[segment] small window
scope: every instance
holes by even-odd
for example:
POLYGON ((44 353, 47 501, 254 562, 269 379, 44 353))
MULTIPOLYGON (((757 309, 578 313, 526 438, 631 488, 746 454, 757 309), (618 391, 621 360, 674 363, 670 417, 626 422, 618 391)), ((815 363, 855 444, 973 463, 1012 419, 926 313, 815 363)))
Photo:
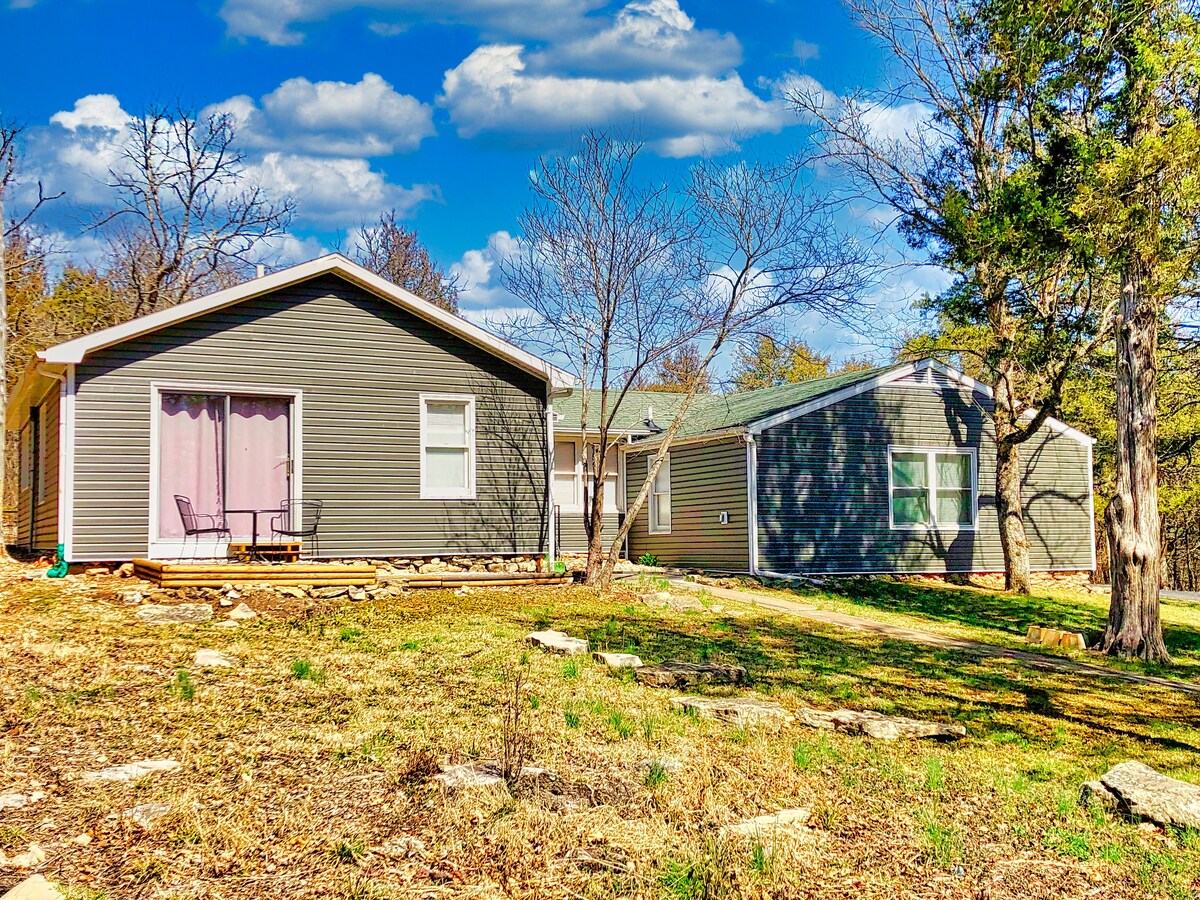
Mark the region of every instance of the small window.
POLYGON ((19 446, 19 486, 21 490, 31 489, 33 476, 33 449, 32 424, 28 421, 20 431, 19 446))
POLYGON ((649 529, 650 533, 671 533, 671 486, 670 457, 668 453, 653 481, 651 497, 649 529))
POLYGON ((467 395, 421 395, 420 425, 421 431, 421 496, 425 499, 452 499, 473 498, 475 494, 475 446, 474 397, 467 395))
POLYGON ((890 448, 890 504, 891 526, 898 529, 969 529, 975 526, 976 495, 974 450, 955 450, 890 448))
POLYGON ((38 425, 36 471, 36 483, 37 503, 42 505, 46 500, 48 491, 47 476, 47 462, 46 458, 48 442, 49 421, 50 417, 47 409, 43 408, 39 410, 38 425))
POLYGON ((577 453, 578 445, 573 441, 555 441, 554 450, 554 462, 553 481, 554 503, 562 509, 577 509, 580 505, 578 490, 577 453))
MULTIPOLYGON (((616 513, 624 505, 619 503, 618 491, 619 487, 619 464, 617 447, 614 445, 609 448, 605 461, 604 508, 604 513, 616 513)), ((599 444, 592 444, 588 447, 591 452, 587 458, 592 460, 599 444)), ((585 470, 584 478, 590 489, 591 474, 585 470)))

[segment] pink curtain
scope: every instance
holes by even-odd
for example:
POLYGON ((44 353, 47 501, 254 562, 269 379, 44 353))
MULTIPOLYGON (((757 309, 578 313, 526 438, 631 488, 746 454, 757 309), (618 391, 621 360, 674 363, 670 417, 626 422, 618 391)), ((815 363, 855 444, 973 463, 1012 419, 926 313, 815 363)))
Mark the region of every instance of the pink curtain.
MULTIPOLYGON (((278 510, 282 502, 289 497, 290 463, 290 400, 286 398, 230 397, 228 440, 227 506, 232 509, 278 510)), ((251 535, 252 517, 247 514, 230 514, 229 523, 235 537, 249 539, 251 535)), ((259 539, 269 537, 271 514, 259 514, 259 539)))
POLYGON ((224 396, 163 393, 161 401, 159 495, 159 538, 183 538, 185 528, 174 496, 181 495, 190 500, 195 512, 202 515, 220 515, 225 507, 221 480, 224 406, 224 396))

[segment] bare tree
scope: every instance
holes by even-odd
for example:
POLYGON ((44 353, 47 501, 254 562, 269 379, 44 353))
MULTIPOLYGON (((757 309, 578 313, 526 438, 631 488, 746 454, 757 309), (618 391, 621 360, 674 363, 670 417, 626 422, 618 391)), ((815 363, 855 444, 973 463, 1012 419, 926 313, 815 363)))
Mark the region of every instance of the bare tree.
POLYGON ((782 319, 808 312, 849 325, 857 325, 863 294, 876 284, 880 268, 872 249, 852 239, 839 228, 835 217, 842 202, 815 187, 809 159, 779 165, 742 163, 726 168, 710 161, 694 167, 687 191, 696 228, 692 232, 700 279, 699 303, 689 310, 707 347, 694 369, 695 373, 673 420, 654 440, 655 449, 645 477, 609 549, 598 584, 607 588, 626 537, 647 499, 692 401, 715 359, 727 345, 778 326, 782 319))
POLYGON ((605 559, 601 530, 608 452, 616 443, 610 432, 624 396, 668 354, 687 344, 704 327, 688 251, 694 231, 685 209, 664 185, 642 185, 635 180, 635 163, 642 144, 588 132, 576 154, 542 161, 530 182, 535 200, 521 217, 522 239, 517 252, 501 262, 502 278, 508 289, 527 304, 532 312, 506 327, 515 339, 534 346, 571 370, 580 383, 586 469, 584 525, 588 540, 587 579, 599 584, 605 559))
POLYGON ((1009 63, 979 26, 978 9, 965 0, 846 0, 856 24, 880 44, 897 69, 891 85, 879 90, 838 98, 810 83, 798 83, 789 94, 795 107, 818 124, 821 146, 869 199, 893 209, 908 241, 958 278, 953 288, 928 303, 954 324, 980 326, 968 331, 987 340, 959 346, 945 330, 933 351, 978 354, 994 393, 992 420, 997 442, 996 497, 1007 589, 1029 593, 1029 543, 1024 521, 1020 449, 1057 410, 1069 375, 1108 335, 1116 309, 1112 293, 1097 288, 1089 273, 1079 269, 1069 238, 1069 207, 1073 191, 1067 172, 1058 172, 1037 127, 1041 85, 1009 76, 1009 63), (1036 198, 1027 192, 1044 188, 1036 198))
MULTIPOLYGON (((37 197, 25 210, 23 215, 9 219, 5 215, 4 199, 8 190, 17 183, 17 147, 24 128, 16 123, 0 121, 0 411, 6 411, 9 397, 8 371, 10 328, 8 309, 8 283, 10 275, 18 273, 9 271, 8 240, 21 231, 46 202, 59 198, 63 194, 46 195, 41 182, 37 181, 37 197)), ((6 496, 5 473, 7 466, 0 463, 0 507, 4 506, 6 496)), ((2 509, 0 509, 0 555, 7 556, 7 542, 5 538, 2 509)), ((22 254, 18 264, 22 270, 31 263, 28 254, 22 254)), ((7 448, 7 441, 0 441, 0 447, 7 448)), ((0 456, 7 457, 6 451, 0 456)))
POLYGON ((236 149, 234 117, 223 113, 198 118, 184 111, 158 108, 128 121, 129 136, 117 166, 110 170, 110 183, 118 197, 116 209, 100 218, 93 227, 109 235, 110 273, 130 296, 133 315, 138 316, 185 301, 204 288, 229 286, 247 276, 253 268, 253 254, 262 243, 285 233, 296 207, 292 198, 272 199, 263 187, 249 180, 242 154, 236 149))
POLYGON ((458 313, 459 287, 457 277, 448 274, 434 261, 414 230, 406 229, 397 222, 396 209, 381 213, 376 223, 362 225, 351 254, 359 264, 416 295, 454 313, 458 313))

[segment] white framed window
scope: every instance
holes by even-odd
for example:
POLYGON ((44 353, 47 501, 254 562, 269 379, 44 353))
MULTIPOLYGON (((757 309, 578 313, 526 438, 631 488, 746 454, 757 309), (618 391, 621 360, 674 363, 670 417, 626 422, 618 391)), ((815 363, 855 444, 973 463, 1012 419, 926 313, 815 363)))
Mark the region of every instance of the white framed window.
POLYGON ((49 410, 44 407, 39 409, 38 422, 36 471, 36 484, 37 504, 45 503, 48 490, 46 460, 49 425, 49 410))
MULTIPOLYGON (((619 511, 619 464, 617 447, 614 445, 609 448, 605 461, 604 512, 614 514, 619 511)), ((583 477, 590 486, 591 476, 590 472, 585 472, 583 477)), ((590 449, 593 453, 597 452, 598 444, 592 444, 590 449)))
POLYGON ((579 481, 577 442, 569 440, 556 440, 554 446, 553 491, 554 503, 562 509, 577 510, 581 504, 580 494, 578 489, 579 481))
POLYGON ((475 495, 475 399, 473 395, 457 394, 423 394, 419 396, 420 410, 420 490, 422 499, 473 499, 475 495))
POLYGON ((971 530, 975 528, 978 502, 976 452, 974 448, 926 448, 889 446, 889 515, 891 528, 905 530, 971 530))
POLYGON ((653 481, 650 500, 649 531, 653 534, 669 534, 671 530, 671 488, 670 455, 667 454, 653 481))
POLYGON ((27 422, 20 431, 19 442, 19 488, 26 491, 32 487, 33 475, 33 436, 31 423, 27 422))

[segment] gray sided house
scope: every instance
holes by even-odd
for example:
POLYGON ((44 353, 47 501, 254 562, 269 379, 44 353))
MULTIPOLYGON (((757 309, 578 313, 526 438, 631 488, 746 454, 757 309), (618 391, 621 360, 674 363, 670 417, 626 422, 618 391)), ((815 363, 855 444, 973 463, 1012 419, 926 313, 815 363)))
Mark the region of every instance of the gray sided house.
MULTIPOLYGON (((186 496, 198 515, 226 514, 234 540, 248 540, 253 517, 236 509, 278 508, 283 500, 322 500, 319 554, 327 557, 456 554, 542 554, 551 550, 549 459, 553 449, 551 414, 554 397, 571 391, 568 374, 401 289, 338 255, 331 255, 42 351, 16 387, 7 410, 7 427, 20 435, 21 457, 17 544, 50 551, 61 542, 71 562, 220 554, 221 535, 185 536, 175 495, 186 496)), ((260 537, 269 534, 268 515, 258 523, 260 537)))
MULTIPOLYGON (((655 554, 663 564, 768 575, 811 574, 983 572, 1003 570, 994 488, 996 450, 989 389, 930 359, 873 370, 721 397, 702 397, 689 414, 629 535, 628 555, 655 554)), ((1021 449, 1024 468, 1023 493, 1032 567, 1039 571, 1095 569, 1091 438, 1052 418, 1021 449)), ((651 436, 630 441, 623 456, 626 491, 630 501, 644 480, 657 441, 651 436)))

